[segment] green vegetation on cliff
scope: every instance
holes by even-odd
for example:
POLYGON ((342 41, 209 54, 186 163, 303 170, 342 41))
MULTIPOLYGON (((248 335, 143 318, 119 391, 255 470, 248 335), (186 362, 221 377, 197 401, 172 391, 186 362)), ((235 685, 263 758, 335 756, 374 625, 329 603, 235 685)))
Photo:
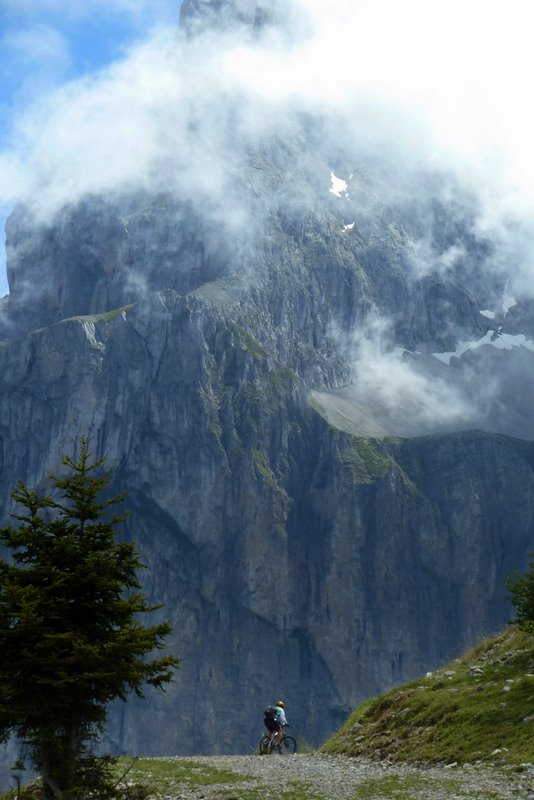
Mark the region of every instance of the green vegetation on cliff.
POLYGON ((110 322, 122 314, 126 314, 135 307, 135 303, 133 303, 119 307, 119 308, 108 310, 110 311, 94 314, 84 315, 80 315, 69 317, 62 321, 63 323, 72 322, 87 322, 91 323, 110 322))
POLYGON ((534 761, 534 638, 512 625, 499 635, 484 642, 448 665, 420 679, 394 689, 360 706, 349 718, 343 727, 325 743, 322 749, 325 753, 387 759, 397 762, 422 763, 444 763, 501 762, 517 764, 534 761))
MULTIPOLYGON (((347 446, 340 450, 339 455, 342 465, 342 470, 345 480, 350 483, 371 483, 382 477, 394 464, 393 459, 381 452, 377 443, 373 440, 360 437, 350 437, 347 446)), ((345 433, 344 439, 348 438, 345 433)))

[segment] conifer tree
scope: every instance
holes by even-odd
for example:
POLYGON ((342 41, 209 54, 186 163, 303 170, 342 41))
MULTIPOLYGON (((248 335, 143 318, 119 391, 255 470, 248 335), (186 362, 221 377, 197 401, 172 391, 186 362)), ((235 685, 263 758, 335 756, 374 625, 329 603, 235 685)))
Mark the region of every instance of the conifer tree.
POLYGON ((13 516, 16 523, 0 529, 0 540, 11 552, 9 559, 0 560, 0 736, 3 740, 14 733, 25 745, 41 777, 44 800, 73 800, 84 795, 90 787, 102 789, 107 771, 93 753, 105 723, 107 703, 117 698, 125 699, 133 692, 142 697, 144 684, 162 688, 172 679, 180 660, 168 654, 155 659, 153 651, 161 648, 172 628, 165 622, 147 627, 138 618, 160 607, 150 605, 142 592, 137 573, 144 566, 134 544, 118 540, 116 527, 126 516, 114 514, 111 508, 124 499, 122 495, 104 499, 104 492, 110 480, 110 473, 103 470, 103 459, 91 462, 87 439, 81 439, 79 457, 62 459, 67 474, 49 476, 56 491, 49 497, 19 483, 12 496, 23 510, 13 516))

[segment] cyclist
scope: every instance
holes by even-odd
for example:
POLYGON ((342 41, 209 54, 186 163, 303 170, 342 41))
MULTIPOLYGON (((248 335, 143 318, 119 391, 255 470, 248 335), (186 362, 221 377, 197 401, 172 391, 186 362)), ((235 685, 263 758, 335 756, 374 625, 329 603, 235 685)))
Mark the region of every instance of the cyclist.
POLYGON ((285 703, 281 700, 277 701, 275 706, 266 709, 264 720, 264 723, 272 737, 275 732, 277 736, 277 745, 279 752, 281 749, 281 745, 283 734, 283 726, 288 725, 285 712, 285 703))

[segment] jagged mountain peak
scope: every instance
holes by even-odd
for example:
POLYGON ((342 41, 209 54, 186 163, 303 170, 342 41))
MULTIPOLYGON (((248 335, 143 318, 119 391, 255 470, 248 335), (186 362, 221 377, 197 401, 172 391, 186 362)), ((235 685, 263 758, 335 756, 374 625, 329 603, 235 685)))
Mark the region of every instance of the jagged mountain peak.
POLYGON ((278 0, 184 0, 180 14, 180 26, 189 36, 211 29, 219 30, 240 26, 249 27, 256 35, 266 28, 275 25, 281 25, 286 18, 287 7, 290 3, 283 3, 278 0))

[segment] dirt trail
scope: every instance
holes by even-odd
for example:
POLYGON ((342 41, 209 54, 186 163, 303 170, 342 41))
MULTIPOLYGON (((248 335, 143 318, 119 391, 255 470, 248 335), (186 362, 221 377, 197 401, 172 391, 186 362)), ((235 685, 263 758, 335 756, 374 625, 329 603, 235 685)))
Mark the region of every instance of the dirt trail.
POLYGON ((451 765, 444 767, 418 768, 344 757, 315 754, 288 756, 218 756, 193 758, 194 762, 249 777, 246 782, 210 786, 180 787, 171 800, 210 800, 217 798, 228 800, 259 800, 284 797, 288 800, 365 800, 391 798, 416 800, 526 800, 531 793, 534 800, 534 766, 519 772, 513 768, 451 765))

